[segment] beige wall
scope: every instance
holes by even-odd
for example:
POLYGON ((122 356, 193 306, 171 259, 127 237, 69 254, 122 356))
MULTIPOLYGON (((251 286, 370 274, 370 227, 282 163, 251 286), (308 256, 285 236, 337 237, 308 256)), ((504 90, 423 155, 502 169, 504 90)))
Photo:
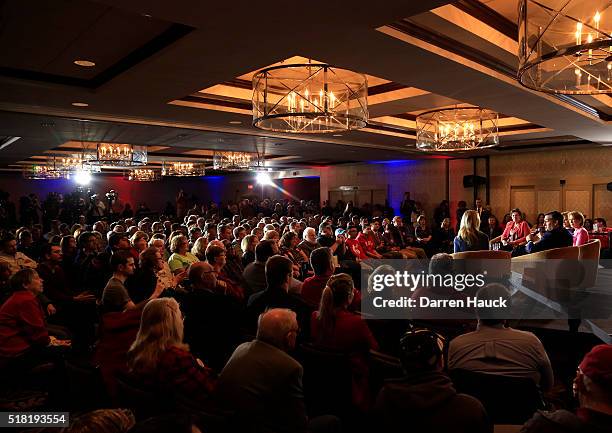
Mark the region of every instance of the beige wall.
POLYGON ((533 221, 538 213, 557 209, 562 211, 577 210, 586 214, 588 218, 601 217, 612 222, 612 192, 606 191, 605 184, 612 181, 612 147, 538 152, 524 154, 492 156, 490 160, 490 194, 493 213, 500 218, 518 201, 531 206, 536 215, 527 215, 529 222, 533 221), (560 180, 565 180, 565 186, 560 185, 560 180))
POLYGON ((383 164, 366 164, 335 166, 320 169, 321 200, 327 200, 329 190, 342 186, 358 186, 362 188, 376 188, 383 187, 388 188, 388 197, 390 205, 398 211, 405 191, 410 191, 412 199, 422 203, 428 215, 432 215, 433 210, 446 195, 446 161, 441 159, 431 159, 389 163, 383 164))
MULTIPOLYGON (((527 216, 531 222, 538 213, 555 209, 562 210, 578 210, 590 217, 602 216, 612 224, 612 192, 607 191, 605 185, 612 180, 612 148, 602 148, 533 152, 521 154, 497 155, 490 156, 490 204, 494 213, 500 220, 513 204, 519 204, 532 209, 527 216), (560 180, 566 180, 565 186, 561 187, 560 180)), ((413 199, 421 202, 430 217, 440 201, 446 198, 447 186, 453 219, 458 200, 465 200, 470 208, 473 204, 473 189, 463 187, 463 176, 473 174, 473 159, 456 159, 448 161, 448 185, 446 185, 446 161, 437 159, 385 164, 364 164, 326 167, 320 170, 321 201, 327 199, 329 190, 342 185, 352 185, 365 188, 388 185, 390 203, 395 208, 399 207, 404 191, 410 191, 413 199)), ((478 160, 476 174, 485 177, 484 160, 478 160)), ((479 188, 478 195, 485 201, 484 187, 479 188)))

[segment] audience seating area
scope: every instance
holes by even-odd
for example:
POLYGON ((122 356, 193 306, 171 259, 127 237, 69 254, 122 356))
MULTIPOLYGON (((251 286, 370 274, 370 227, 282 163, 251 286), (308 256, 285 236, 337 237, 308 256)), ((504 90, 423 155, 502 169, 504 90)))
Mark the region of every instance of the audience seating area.
MULTIPOLYGON (((398 261, 415 273, 450 275, 485 274, 488 283, 469 295, 481 300, 511 296, 510 278, 550 300, 568 302, 596 285, 600 268, 600 242, 597 238, 578 246, 568 246, 519 255, 517 251, 468 249, 451 253, 435 243, 423 250, 412 236, 416 228, 402 215, 343 215, 341 204, 326 217, 316 203, 242 200, 237 214, 225 206, 201 207, 186 215, 134 218, 85 216, 69 230, 56 219, 3 230, 0 248, 2 303, 0 310, 0 360, 3 388, 0 394, 0 410, 67 410, 74 418, 128 416, 137 425, 174 416, 197 424, 203 432, 325 431, 387 431, 403 415, 416 432, 429 431, 518 431, 542 410, 575 409, 584 403, 571 398, 575 370, 580 361, 588 373, 590 363, 611 373, 612 365, 601 364, 610 349, 591 334, 548 328, 546 321, 530 320, 528 329, 521 320, 488 316, 477 308, 474 320, 424 319, 385 320, 359 311, 374 291, 373 276, 388 271, 389 263, 398 261), (554 375, 554 385, 544 390, 538 380, 554 375), (287 215, 292 205, 300 211, 294 216, 287 215)), ((569 237, 556 211, 547 213, 555 222, 545 230, 569 237)), ((599 370, 593 370, 593 380, 600 381, 599 370)), ((539 245, 537 236, 526 244, 539 245)))

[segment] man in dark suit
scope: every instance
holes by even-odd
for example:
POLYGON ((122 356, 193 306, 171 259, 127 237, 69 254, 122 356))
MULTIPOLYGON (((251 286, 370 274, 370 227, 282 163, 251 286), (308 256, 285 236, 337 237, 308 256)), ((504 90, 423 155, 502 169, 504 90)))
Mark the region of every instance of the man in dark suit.
POLYGON ((292 263, 287 257, 276 255, 269 258, 265 265, 265 275, 267 286, 265 290, 252 294, 248 300, 247 309, 247 313, 253 326, 260 315, 268 309, 273 308, 284 308, 293 310, 297 315, 298 323, 305 334, 309 329, 309 321, 312 308, 297 294, 290 294, 289 289, 293 270, 292 263))
POLYGON ((533 253, 550 249, 572 246, 573 242, 572 236, 563 226, 563 217, 561 213, 557 211, 553 211, 546 214, 544 218, 544 233, 532 233, 526 237, 527 243, 525 246, 525 253, 533 253))
POLYGON ((297 333, 299 329, 295 313, 287 309, 270 309, 259 317, 256 340, 239 345, 220 374, 216 394, 224 406, 237 411, 242 419, 252 420, 256 431, 267 431, 281 433, 315 431, 332 431, 337 423, 334 419, 319 420, 315 419, 309 422, 306 412, 302 383, 303 367, 287 353, 295 347, 297 333))
POLYGON ((181 307, 184 314, 184 334, 185 342, 189 344, 192 352, 209 366, 218 371, 224 366, 239 341, 241 322, 235 319, 241 316, 244 309, 241 303, 230 295, 224 294, 224 287, 219 286, 215 271, 208 262, 198 262, 191 266, 189 272, 189 278, 192 290, 182 297, 181 307))
POLYGON ((482 201, 479 197, 475 201, 475 209, 479 215, 480 219, 480 229, 483 233, 487 233, 489 229, 489 224, 488 220, 491 215, 490 211, 483 207, 482 201))
POLYGON ((263 240, 255 247, 255 261, 249 264, 245 267, 242 275, 248 286, 249 293, 252 294, 262 291, 266 288, 265 265, 268 259, 272 256, 278 253, 278 246, 274 241, 268 240, 263 240))

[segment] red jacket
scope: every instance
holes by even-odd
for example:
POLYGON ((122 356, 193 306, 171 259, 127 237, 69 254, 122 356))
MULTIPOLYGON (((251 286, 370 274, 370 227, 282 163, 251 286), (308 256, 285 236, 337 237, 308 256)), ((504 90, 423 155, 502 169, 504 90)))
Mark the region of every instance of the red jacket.
POLYGON ((318 311, 313 312, 311 322, 311 338, 317 345, 349 355, 352 369, 352 396, 353 404, 363 410, 367 410, 371 404, 370 398, 368 354, 370 350, 378 350, 378 344, 366 323, 359 314, 355 314, 345 310, 337 310, 335 324, 331 337, 324 340, 319 338, 319 330, 318 311))
POLYGON ((361 260, 366 260, 368 257, 365 253, 363 249, 362 244, 356 239, 350 239, 350 238, 346 240, 346 244, 349 248, 352 254, 357 258, 361 260))
POLYGON ((21 290, 14 293, 9 298, 0 308, 0 358, 14 358, 21 355, 33 346, 47 346, 49 343, 49 338, 44 319, 44 313, 38 300, 33 293, 27 290, 21 290))
POLYGON ((94 356, 94 361, 99 365, 102 376, 110 396, 114 398, 117 394, 117 386, 116 377, 117 373, 127 373, 127 353, 137 334, 140 324, 142 309, 138 308, 121 312, 110 312, 101 316, 99 331, 100 335, 99 340, 96 345, 94 356))
POLYGON ((375 244, 371 236, 363 232, 362 232, 357 236, 356 240, 360 242, 361 248, 365 254, 369 253, 376 252, 375 248, 375 244))
POLYGON ((134 374, 138 377, 148 386, 157 387, 162 390, 173 392, 191 399, 195 401, 205 400, 212 394, 215 389, 217 381, 213 374, 212 370, 204 365, 198 364, 197 360, 189 351, 173 346, 161 353, 158 362, 156 370, 145 374, 134 374))
POLYGON ((310 304, 318 306, 320 302, 322 293, 330 277, 330 274, 326 274, 324 275, 316 275, 309 277, 305 279, 302 285, 301 294, 302 298, 310 304))
MULTIPOLYGON (((319 306, 323 290, 332 274, 319 275, 321 276, 314 275, 305 279, 302 285, 301 294, 302 298, 311 305, 319 306)), ((359 291, 355 291, 353 300, 348 310, 361 310, 361 295, 359 291)))

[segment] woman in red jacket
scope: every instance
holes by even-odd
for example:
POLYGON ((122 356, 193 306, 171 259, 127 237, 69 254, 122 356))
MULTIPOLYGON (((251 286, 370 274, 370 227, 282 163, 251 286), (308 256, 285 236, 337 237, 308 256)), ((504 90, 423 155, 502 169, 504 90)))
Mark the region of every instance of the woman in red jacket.
POLYGON ((526 238, 530 233, 530 229, 527 221, 523 220, 521 211, 517 208, 511 210, 511 220, 507 223, 501 236, 502 249, 511 250, 525 242, 526 238))
POLYGON ((23 269, 14 274, 9 281, 13 293, 0 308, 0 368, 8 368, 17 367, 22 368, 24 364, 33 365, 37 360, 41 362, 39 352, 50 344, 50 338, 44 320, 44 313, 37 297, 43 290, 43 281, 34 269, 23 269))
POLYGON ((344 353, 350 356, 353 380, 352 400, 354 405, 363 410, 367 410, 371 404, 368 380, 369 373, 368 358, 369 350, 378 350, 378 344, 365 322, 360 315, 348 311, 348 307, 352 302, 355 292, 352 278, 347 274, 339 274, 331 276, 323 291, 319 310, 314 312, 311 321, 311 335, 315 344, 321 347, 344 353))

